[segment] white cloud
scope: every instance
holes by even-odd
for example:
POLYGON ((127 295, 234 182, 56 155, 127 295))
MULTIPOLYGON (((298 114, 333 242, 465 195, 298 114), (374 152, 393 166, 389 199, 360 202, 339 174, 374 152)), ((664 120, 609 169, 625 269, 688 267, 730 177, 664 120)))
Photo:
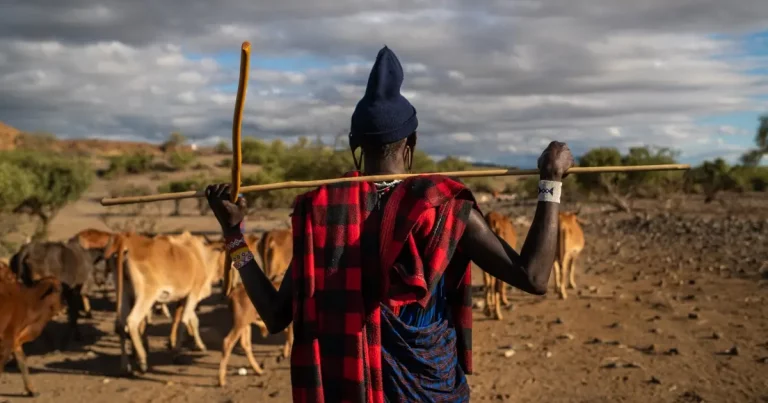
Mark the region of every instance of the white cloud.
POLYGON ((708 155, 719 139, 751 138, 752 133, 729 125, 707 126, 695 124, 698 118, 720 113, 768 108, 768 103, 753 96, 768 93, 768 79, 745 71, 768 66, 768 57, 746 56, 739 41, 713 33, 739 34, 768 28, 765 21, 768 3, 763 0, 708 2, 693 0, 648 0, 538 1, 440 2, 433 0, 358 1, 338 0, 309 3, 297 0, 269 1, 224 0, 191 6, 179 1, 159 3, 83 0, 76 7, 63 2, 18 2, 4 7, 0 22, 0 120, 27 130, 46 130, 65 137, 107 137, 159 139, 177 128, 203 145, 229 136, 238 66, 220 64, 214 57, 224 51, 235 54, 242 40, 251 40, 254 61, 246 104, 245 133, 266 136, 329 136, 347 129, 352 110, 362 94, 373 58, 384 43, 398 54, 406 72, 403 92, 419 111, 420 146, 433 155, 450 155, 515 164, 531 164, 551 139, 567 141, 576 154, 596 146, 627 147, 640 144, 677 147, 686 159, 708 155), (261 57, 321 57, 333 66, 279 71, 254 63, 261 57))

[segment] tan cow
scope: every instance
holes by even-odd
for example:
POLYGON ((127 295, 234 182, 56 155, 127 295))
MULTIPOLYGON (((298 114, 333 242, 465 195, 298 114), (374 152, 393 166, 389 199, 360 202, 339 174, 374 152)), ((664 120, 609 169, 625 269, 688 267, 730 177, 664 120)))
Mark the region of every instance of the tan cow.
MULTIPOLYGON (((211 280, 211 285, 220 281, 223 277, 225 269, 225 263, 226 249, 223 239, 212 241, 203 235, 197 238, 204 243, 207 252, 204 263, 207 270, 215 273, 211 280)), ((170 349, 175 349, 179 347, 178 340, 178 328, 182 321, 183 305, 179 304, 174 313, 168 345, 170 349)), ((187 332, 191 334, 192 330, 189 326, 186 326, 187 332)), ((167 311, 167 306, 163 303, 161 306, 167 311)))
POLYGON ((23 350, 23 345, 37 338, 47 323, 62 310, 61 302, 62 284, 55 278, 50 276, 41 278, 28 287, 15 281, 5 282, 0 281, 0 375, 2 375, 5 365, 13 354, 21 373, 27 395, 32 396, 37 395, 32 386, 29 379, 29 372, 23 350))
POLYGON ((566 286, 566 276, 568 276, 569 287, 575 289, 576 285, 574 277, 576 268, 576 260, 586 244, 583 231, 579 223, 580 220, 575 213, 569 212, 560 212, 559 218, 558 252, 553 265, 555 273, 555 284, 556 290, 562 299, 567 299, 566 286))
POLYGON ((250 365, 257 375, 261 375, 263 370, 253 355, 251 342, 252 338, 251 324, 257 325, 260 329, 262 337, 268 337, 268 331, 265 323, 263 322, 246 292, 242 283, 236 285, 230 294, 229 299, 229 308, 233 318, 233 326, 223 341, 222 346, 222 358, 220 362, 218 378, 219 386, 226 386, 226 370, 228 362, 235 344, 239 340, 241 346, 245 353, 250 365))
POLYGON ((123 370, 130 371, 125 345, 126 331, 130 336, 132 345, 138 362, 139 370, 143 372, 147 371, 147 354, 141 338, 146 317, 155 302, 165 303, 183 300, 184 304, 181 320, 187 327, 194 338, 196 346, 202 351, 207 350, 199 335, 199 321, 194 309, 199 301, 210 295, 213 278, 217 275, 217 270, 206 264, 209 259, 209 252, 201 239, 185 232, 180 235, 174 236, 150 238, 133 233, 118 234, 105 255, 110 257, 117 253, 116 281, 117 285, 117 312, 116 325, 121 341, 121 366, 123 370), (129 305, 133 299, 133 306, 129 305))
MULTIPOLYGON (((502 301, 505 306, 509 306, 509 302, 506 293, 507 284, 484 272, 483 274, 485 293, 485 308, 484 312, 486 316, 499 320, 504 319, 501 310, 501 305, 502 301)), ((511 247, 515 248, 517 241, 517 235, 510 219, 506 216, 494 211, 492 211, 486 214, 485 218, 488 225, 495 234, 508 243, 511 247)))

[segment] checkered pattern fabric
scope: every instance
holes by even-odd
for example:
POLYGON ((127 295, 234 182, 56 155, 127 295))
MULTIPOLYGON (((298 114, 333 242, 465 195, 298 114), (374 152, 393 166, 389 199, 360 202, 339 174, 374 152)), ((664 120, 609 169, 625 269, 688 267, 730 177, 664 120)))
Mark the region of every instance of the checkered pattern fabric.
MULTIPOLYGON (((469 260, 455 253, 471 209, 477 207, 470 192, 459 183, 442 176, 410 178, 396 187, 383 210, 377 208, 378 196, 374 185, 368 182, 344 183, 321 187, 296 198, 292 220, 294 235, 294 251, 292 271, 294 290, 294 326, 295 338, 291 358, 291 376, 294 402, 384 402, 382 363, 382 308, 397 310, 407 304, 418 303, 426 307, 439 280, 446 274, 446 282, 450 285, 452 322, 457 334, 456 348, 459 363, 466 374, 471 372, 471 308, 469 260), (405 247, 414 255, 413 265, 393 265, 405 247), (427 244, 416 245, 412 231, 419 232, 427 244), (453 273, 446 272, 449 263, 460 268, 453 273), (436 210, 438 214, 424 214, 436 210)), ((357 171, 344 176, 360 176, 357 171)))

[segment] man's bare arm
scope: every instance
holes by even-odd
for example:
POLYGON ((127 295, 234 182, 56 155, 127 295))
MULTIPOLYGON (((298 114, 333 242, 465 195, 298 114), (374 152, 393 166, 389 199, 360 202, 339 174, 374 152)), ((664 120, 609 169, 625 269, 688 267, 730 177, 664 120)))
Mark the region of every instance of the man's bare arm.
POLYGON ((270 333, 275 334, 285 330, 292 320, 292 271, 289 267, 278 290, 254 260, 250 260, 246 265, 239 269, 240 276, 247 294, 261 317, 270 333))
MULTIPOLYGON (((534 218, 520 254, 516 253, 506 242, 501 239, 489 228, 481 214, 474 209, 471 213, 468 224, 460 241, 462 248, 481 269, 499 279, 526 292, 541 295, 545 294, 556 252, 559 227, 559 202, 551 201, 538 201, 534 218)), ((537 160, 541 180, 561 182, 567 175, 567 171, 573 164, 573 158, 566 144, 552 141, 537 160)))
POLYGON ((503 281, 526 292, 539 295, 545 294, 555 256, 557 245, 559 203, 539 202, 536 211, 534 219, 520 254, 516 252, 490 229, 483 217, 476 209, 471 211, 468 223, 460 242, 461 248, 482 270, 503 281))

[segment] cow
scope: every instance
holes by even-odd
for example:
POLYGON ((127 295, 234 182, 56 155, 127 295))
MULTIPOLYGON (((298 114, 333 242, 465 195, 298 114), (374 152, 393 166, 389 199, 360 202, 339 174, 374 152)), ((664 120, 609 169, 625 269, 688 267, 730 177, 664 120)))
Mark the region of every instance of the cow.
POLYGON ((83 302, 81 296, 82 289, 92 275, 93 265, 88 253, 75 241, 71 240, 66 242, 32 242, 25 245, 11 258, 11 269, 25 285, 31 286, 35 280, 45 276, 54 276, 62 282, 64 302, 66 302, 69 327, 69 332, 66 336, 65 345, 69 344, 73 336, 76 341, 81 341, 82 337, 77 324, 79 309, 83 307, 83 302))
POLYGON ((2 375, 5 365, 13 354, 22 377, 27 396, 37 396, 30 382, 28 368, 23 350, 23 345, 37 338, 41 333, 46 324, 61 311, 62 283, 53 276, 46 276, 35 280, 28 286, 19 283, 14 280, 7 282, 0 281, 0 375, 2 375))
POLYGON ((223 341, 222 346, 222 358, 220 362, 218 377, 219 386, 226 386, 226 370, 228 362, 235 344, 239 340, 241 346, 252 368, 257 375, 261 375, 263 370, 253 355, 251 342, 252 338, 251 328, 251 324, 257 325, 260 329, 261 334, 264 338, 268 336, 268 330, 265 323, 261 319, 245 290, 243 285, 239 283, 233 289, 229 296, 229 308, 233 318, 233 326, 223 341))
POLYGON ((104 257, 105 249, 109 246, 112 241, 113 233, 105 231, 89 228, 79 232, 69 239, 70 242, 76 242, 89 253, 94 269, 92 274, 88 279, 81 292, 85 318, 92 318, 90 303, 88 293, 94 285, 102 288, 107 282, 107 278, 114 266, 114 259, 110 260, 104 257))
POLYGON ((181 235, 150 238, 133 233, 117 234, 113 243, 107 248, 106 257, 117 256, 116 274, 117 292, 117 306, 116 329, 120 337, 121 351, 121 368, 127 372, 131 371, 126 352, 126 332, 129 336, 138 362, 138 368, 142 373, 147 371, 147 353, 141 338, 146 322, 146 317, 156 301, 163 303, 183 300, 183 311, 180 319, 187 327, 192 335, 199 350, 207 351, 199 333, 199 321, 194 309, 199 301, 210 295, 213 279, 219 271, 214 267, 206 264, 209 258, 209 250, 201 239, 185 231, 181 235))
MULTIPOLYGON (((486 316, 491 317, 497 320, 502 320, 503 316, 501 312, 501 302, 506 306, 510 306, 506 293, 506 288, 507 284, 499 280, 487 273, 483 273, 485 293, 485 305, 484 312, 486 316)), ((514 248, 517 242, 517 236, 512 223, 508 217, 497 212, 493 211, 486 214, 485 219, 488 225, 494 233, 514 248)))
POLYGON ((559 212, 559 229, 557 255, 553 264, 553 268, 555 273, 555 287, 561 299, 567 299, 566 286, 566 276, 568 276, 569 287, 575 289, 576 285, 574 277, 576 268, 576 260, 583 249, 585 245, 584 233, 579 223, 582 220, 578 218, 577 213, 569 212, 559 212))
MULTIPOLYGON (((204 264, 208 271, 215 273, 211 279, 211 285, 215 284, 223 278, 225 267, 226 248, 223 239, 212 241, 203 235, 197 238, 202 241, 207 251, 204 258, 204 264)), ((169 349, 174 350, 180 347, 178 335, 178 329, 182 319, 183 308, 183 304, 178 304, 174 313, 172 320, 171 329, 168 345, 169 349)), ((191 333, 192 329, 186 325, 187 332, 191 333)), ((167 306, 163 303, 161 306, 167 311, 167 306)))

